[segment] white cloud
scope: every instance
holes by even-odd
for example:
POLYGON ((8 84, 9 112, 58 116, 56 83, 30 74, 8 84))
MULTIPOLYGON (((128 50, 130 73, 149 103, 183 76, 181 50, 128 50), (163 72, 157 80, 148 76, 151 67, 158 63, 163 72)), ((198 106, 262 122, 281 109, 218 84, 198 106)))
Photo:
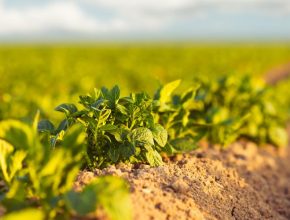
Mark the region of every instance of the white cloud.
POLYGON ((87 33, 104 32, 112 30, 121 30, 126 28, 126 24, 121 21, 117 19, 112 19, 104 23, 100 20, 87 14, 75 3, 67 1, 60 2, 54 2, 40 6, 32 6, 25 8, 6 8, 0 1, 0 34, 19 34, 35 32, 45 32, 57 30, 71 32, 82 32, 87 33))
MULTIPOLYGON (((82 5, 81 1, 71 1, 67 0, 59 1, 47 1, 38 6, 31 5, 24 7, 8 7, 0 0, 0 35, 23 34, 43 33, 54 32, 85 33, 94 34, 112 32, 119 32, 139 30, 155 30, 165 25, 165 19, 158 21, 147 16, 125 10, 110 17, 100 18, 96 15, 87 13, 81 6, 82 5)), ((113 2, 105 2, 105 1, 93 6, 94 7, 102 6, 105 11, 114 11, 114 7, 118 8, 119 4, 113 4, 113 2)), ((144 8, 150 8, 150 4, 146 3, 148 7, 144 8)))
POLYGON ((36 6, 31 4, 21 8, 11 3, 9 7, 0 0, 0 37, 15 34, 24 34, 60 32, 92 34, 105 33, 109 33, 142 31, 147 30, 154 31, 166 28, 173 24, 177 24, 192 19, 198 19, 204 16, 210 16, 212 12, 228 13, 245 12, 250 11, 257 14, 261 13, 275 15, 282 15, 290 13, 290 0, 64 0, 52 1, 44 0, 36 6), (98 14, 100 11, 107 15, 101 17, 98 14))

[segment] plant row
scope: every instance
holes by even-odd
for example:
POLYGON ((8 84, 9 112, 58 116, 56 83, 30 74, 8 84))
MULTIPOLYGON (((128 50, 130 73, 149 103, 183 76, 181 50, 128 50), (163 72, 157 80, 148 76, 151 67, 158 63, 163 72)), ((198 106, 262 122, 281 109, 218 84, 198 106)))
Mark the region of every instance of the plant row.
POLYGON ((276 103, 276 94, 261 82, 248 77, 238 79, 231 77, 224 77, 217 81, 195 80, 196 84, 181 93, 177 92, 180 80, 172 82, 160 87, 152 98, 144 92, 138 93, 132 93, 127 97, 121 97, 119 87, 97 89, 91 94, 81 96, 78 104, 62 104, 55 108, 66 117, 56 126, 48 120, 38 121, 38 114, 31 125, 15 120, 0 120, 0 205, 6 209, 4 219, 67 219, 81 217, 99 210, 104 211, 110 219, 131 219, 130 204, 127 185, 122 180, 112 177, 101 177, 94 180, 80 192, 73 190, 73 183, 80 169, 85 167, 92 168, 101 168, 121 162, 136 163, 148 163, 153 166, 162 165, 162 154, 170 155, 190 151, 199 146, 199 141, 203 139, 211 143, 227 146, 232 142, 242 138, 247 138, 260 144, 270 143, 278 147, 287 146, 287 134, 284 128, 288 115, 282 111, 283 106, 276 103))
POLYGON ((116 220, 131 219, 130 201, 129 197, 127 184, 121 179, 109 176, 96 178, 89 184, 80 191, 74 190, 74 182, 80 170, 86 149, 84 143, 85 139, 85 135, 80 127, 76 126, 71 127, 62 140, 61 145, 57 148, 52 150, 50 144, 45 141, 47 138, 45 134, 39 134, 37 130, 38 121, 37 116, 35 121, 32 126, 16 120, 5 120, 0 122, 0 218, 4 220, 35 219, 35 220, 50 219, 80 219, 85 216, 90 217, 95 217, 94 213, 100 211, 111 219, 116 220), (1 218, 1 210, 3 209, 4 214, 1 218))
POLYGON ((78 124, 82 126, 86 136, 87 151, 86 156, 86 166, 92 168, 101 168, 121 162, 138 163, 148 163, 152 166, 158 166, 162 164, 162 154, 170 155, 190 151, 197 148, 200 140, 205 139, 211 143, 226 146, 239 139, 245 138, 260 144, 269 143, 278 147, 287 146, 287 134, 285 128, 285 123, 288 116, 280 112, 282 106, 276 105, 274 92, 261 81, 247 76, 241 78, 231 77, 224 77, 214 81, 196 79, 194 85, 178 94, 179 79, 158 88, 153 97, 144 92, 131 94, 121 98, 119 86, 115 86, 111 89, 103 88, 99 90, 95 89, 93 93, 81 96, 78 104, 60 104, 55 110, 64 113, 65 117, 58 126, 54 126, 49 120, 41 120, 38 126, 40 132, 48 134, 52 148, 57 148, 71 126, 78 124))

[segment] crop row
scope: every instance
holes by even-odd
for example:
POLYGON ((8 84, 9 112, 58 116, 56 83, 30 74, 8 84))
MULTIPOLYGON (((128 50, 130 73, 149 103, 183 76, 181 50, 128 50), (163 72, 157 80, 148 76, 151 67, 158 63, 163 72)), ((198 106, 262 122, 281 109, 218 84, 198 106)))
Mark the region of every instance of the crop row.
POLYGON ((226 77, 213 81, 195 80, 195 84, 178 94, 178 87, 181 81, 177 80, 160 87, 155 93, 153 97, 144 92, 138 93, 132 93, 128 96, 121 97, 119 87, 96 89, 90 94, 80 96, 78 104, 65 103, 58 106, 54 109, 64 114, 64 119, 56 126, 48 120, 44 119, 39 121, 37 114, 32 125, 15 120, 4 120, 0 122, 0 204, 6 209, 4 219, 22 219, 37 215, 39 219, 44 219, 80 217, 101 209, 112 219, 131 219, 131 213, 130 204, 127 185, 120 179, 111 177, 101 177, 96 179, 80 192, 73 191, 73 183, 80 169, 85 168, 91 169, 104 167, 121 162, 128 163, 147 163, 153 166, 163 165, 162 155, 171 155, 191 151, 199 146, 199 141, 204 140, 225 147, 238 139, 245 138, 260 144, 269 143, 279 147, 287 146, 287 134, 284 126, 289 117, 283 110, 284 106, 275 98, 276 94, 261 81, 246 76, 241 78, 226 77))
POLYGON ((157 166, 162 164, 161 154, 171 155, 177 153, 189 151, 198 147, 198 142, 203 138, 212 143, 226 146, 240 138, 247 138, 260 144, 270 143, 278 147, 287 145, 287 134, 284 127, 285 117, 279 111, 278 107, 262 81, 258 81, 246 76, 238 80, 233 77, 225 77, 213 82, 196 80, 196 84, 179 94, 174 93, 181 81, 177 80, 160 87, 152 99, 146 92, 132 93, 127 97, 120 97, 120 90, 118 86, 114 86, 111 90, 104 88, 95 91, 91 94, 80 96, 79 103, 83 106, 79 111, 75 104, 60 104, 55 110, 65 113, 65 118, 56 128, 49 120, 42 120, 39 124, 39 131, 49 134, 52 149, 59 143, 67 130, 75 124, 81 124, 87 135, 87 167, 94 168, 102 168, 111 164, 122 162, 128 162, 132 163, 145 162, 153 166, 157 166))

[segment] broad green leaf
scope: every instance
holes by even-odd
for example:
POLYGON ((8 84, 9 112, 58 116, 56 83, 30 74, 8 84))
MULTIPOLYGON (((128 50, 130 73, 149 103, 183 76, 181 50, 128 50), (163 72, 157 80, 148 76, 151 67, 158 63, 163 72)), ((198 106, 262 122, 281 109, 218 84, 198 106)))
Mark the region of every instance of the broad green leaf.
POLYGON ((53 133, 55 129, 54 125, 48 120, 43 120, 39 121, 38 125, 37 129, 38 127, 38 131, 42 132, 46 132, 53 133))
POLYGON ((157 151, 153 150, 146 152, 146 158, 148 162, 151 166, 159 166, 163 164, 163 163, 162 159, 160 155, 157 151))
POLYGON ((128 187, 124 180, 121 179, 121 178, 110 176, 100 178, 96 179, 96 181, 92 183, 96 190, 96 194, 98 195, 97 199, 97 203, 103 208, 110 219, 115 220, 132 220, 132 210, 130 197, 128 187))
POLYGON ((72 190, 65 194, 65 202, 70 211, 79 215, 83 216, 95 211, 97 207, 97 198, 98 196, 95 187, 97 187, 93 184, 86 185, 82 192, 76 192, 72 190))
POLYGON ((147 144, 152 145, 154 145, 153 135, 151 131, 147 128, 143 127, 140 127, 133 130, 132 131, 130 135, 131 138, 134 144, 135 142, 138 146, 139 145, 143 146, 147 144))
POLYGON ((109 176, 104 177, 100 177, 94 180, 88 185, 84 188, 82 192, 78 192, 72 191, 68 192, 65 196, 65 202, 70 211, 84 216, 85 215, 95 211, 98 207, 102 207, 108 217, 113 220, 128 220, 132 219, 132 211, 128 188, 125 182, 121 179, 117 177, 109 176))
POLYGON ((166 145, 168 136, 167 131, 159 124, 155 124, 154 128, 152 129, 152 133, 155 141, 156 141, 159 146, 164 147, 166 145))
POLYGON ((184 138, 177 138, 171 141, 170 140, 170 145, 178 152, 187 152, 196 149, 198 147, 196 142, 191 138, 187 137, 182 137, 184 138))
POLYGON ((125 143, 119 146, 119 149, 121 154, 124 159, 126 159, 135 154, 136 153, 136 149, 132 143, 128 142, 125 143))
POLYGON ((71 114, 72 114, 78 111, 77 107, 73 104, 66 103, 62 104, 56 107, 55 110, 61 112, 62 112, 68 115, 71 114))
POLYGON ((26 124, 16 120, 5 120, 0 122, 0 138, 5 140, 11 144, 17 149, 27 149, 34 145, 35 145, 35 133, 32 128, 31 128, 26 124))
POLYGON ((173 92, 180 84, 181 80, 176 80, 174 81, 169 83, 163 86, 160 90, 158 96, 157 94, 157 98, 159 98, 160 102, 163 103, 169 102, 171 98, 171 96, 173 92))
POLYGON ((280 127, 276 126, 271 126, 269 129, 269 138, 271 142, 275 145, 279 147, 286 147, 288 144, 288 135, 286 130, 280 127))

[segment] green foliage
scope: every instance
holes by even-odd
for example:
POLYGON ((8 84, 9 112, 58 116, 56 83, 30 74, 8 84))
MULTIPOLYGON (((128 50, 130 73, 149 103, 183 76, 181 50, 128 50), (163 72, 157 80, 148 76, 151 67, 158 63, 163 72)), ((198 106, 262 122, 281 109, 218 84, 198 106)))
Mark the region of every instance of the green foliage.
POLYGON ((155 117, 168 133, 168 141, 164 149, 167 154, 179 153, 189 151, 197 148, 197 143, 204 135, 204 128, 205 126, 196 124, 196 120, 192 120, 191 115, 203 105, 195 99, 196 95, 199 85, 192 86, 184 92, 180 94, 173 94, 173 93, 180 83, 180 80, 177 80, 166 85, 160 87, 155 94, 155 117))
MULTIPOLYGON (((84 142, 85 136, 80 127, 76 126, 72 126, 68 132, 63 136, 61 144, 52 150, 48 142, 48 138, 44 138, 45 133, 40 137, 36 129, 37 119, 36 119, 33 126, 14 120, 5 120, 0 122, 0 181, 3 181, 4 186, 0 188, 0 202, 5 208, 7 214, 3 219, 51 219, 61 215, 65 218, 69 218, 73 215, 82 215, 94 211, 101 206, 105 208, 106 213, 114 219, 121 219, 116 216, 116 210, 109 208, 119 205, 119 200, 125 203, 129 203, 127 192, 127 188, 123 181, 116 178, 109 178, 109 177, 97 179, 94 184, 88 185, 86 189, 78 193, 79 197, 85 200, 88 194, 98 199, 90 200, 90 207, 85 207, 86 203, 79 204, 79 209, 75 210, 70 209, 70 205, 74 203, 75 198, 71 196, 73 184, 81 166, 85 151, 85 147, 84 142), (117 198, 108 204, 104 202, 107 199, 102 196, 109 196, 101 192, 104 187, 100 184, 104 182, 112 186, 115 191, 124 197, 124 199, 117 198), (90 209, 84 213, 85 208, 90 209), (35 207, 35 210, 29 207, 35 207)), ((122 215, 126 220, 130 217, 130 208, 122 215)), ((128 207, 128 204, 123 205, 128 207)))
POLYGON ((120 91, 117 85, 110 90, 106 88, 99 90, 95 90, 93 94, 80 96, 80 103, 84 108, 78 111, 74 104, 62 104, 55 109, 64 112, 66 117, 64 121, 63 120, 56 130, 50 121, 45 120, 40 122, 38 126, 40 132, 48 132, 51 136, 53 148, 58 140, 60 140, 67 128, 75 124, 81 124, 86 132, 88 148, 87 151, 87 164, 91 167, 104 167, 112 163, 125 162, 139 162, 146 161, 153 166, 162 165, 161 157, 158 152, 165 146, 167 139, 167 131, 159 124, 154 122, 153 101, 146 93, 133 93, 128 97, 124 97, 120 98, 120 91), (63 122, 67 126, 62 126, 63 122))
POLYGON ((85 187, 81 193, 73 191, 68 192, 65 197, 66 203, 70 211, 77 213, 81 215, 85 215, 94 211, 99 207, 106 211, 111 219, 118 220, 128 220, 132 218, 130 210, 131 210, 130 201, 127 186, 122 180, 111 176, 107 176, 102 178, 96 179, 91 183, 85 187))
POLYGON ((265 86, 264 82, 252 77, 246 76, 241 78, 237 77, 224 77, 217 81, 201 81, 202 86, 198 93, 197 99, 204 103, 203 108, 198 112, 197 116, 198 120, 207 123, 216 125, 209 130, 208 137, 209 141, 226 145, 241 137, 244 137, 259 143, 270 143, 279 147, 287 145, 287 132, 285 129, 285 120, 288 116, 283 114, 278 110, 282 107, 275 102, 275 97, 269 87, 265 86))
POLYGON ((289 46, 270 45, 257 47, 218 45, 206 47, 168 45, 159 47, 146 45, 146 47, 135 46, 125 47, 111 46, 106 48, 98 47, 67 47, 1 48, 0 59, 0 161, 0 204, 6 208, 4 219, 38 219, 82 217, 99 209, 104 210, 111 219, 130 219, 130 209, 128 199, 128 189, 120 179, 111 177, 98 178, 79 192, 72 191, 72 184, 81 166, 102 167, 121 162, 137 163, 144 162, 154 166, 162 165, 162 154, 172 154, 190 151, 198 147, 198 141, 202 138, 225 146, 240 138, 247 138, 260 143, 271 143, 277 146, 286 146, 288 137, 283 124, 289 119, 289 80, 270 88, 251 78, 241 78, 236 76, 246 73, 262 74, 274 66, 290 59, 289 46), (64 100, 69 103, 76 98, 78 94, 88 91, 94 86, 118 84, 122 86, 124 94, 142 89, 151 93, 157 83, 156 77, 166 82, 178 75, 183 81, 177 80, 160 87, 152 98, 145 93, 133 93, 128 97, 122 97, 118 86, 96 90, 91 94, 80 97, 80 103, 75 105, 67 103, 58 106, 54 109, 66 117, 56 126, 48 120, 34 121, 32 126, 9 118, 20 118, 28 122, 35 110, 40 109, 41 117, 56 121, 60 120, 60 114, 51 114, 52 107, 64 100), (234 73, 235 77, 226 77, 216 81, 219 73, 234 73), (198 80, 191 87, 193 76, 203 76, 204 80, 198 80), (35 131, 37 125, 39 134, 35 131))
POLYGON ((169 155, 190 151, 197 148, 199 140, 205 137, 211 142, 226 146, 238 139, 243 137, 261 143, 271 143, 279 147, 287 145, 287 134, 283 126, 285 119, 279 114, 276 106, 263 82, 249 77, 238 78, 230 77, 225 77, 215 81, 207 81, 197 80, 195 84, 180 94, 175 92, 180 83, 180 80, 173 81, 161 87, 157 90, 153 99, 145 93, 132 93, 127 97, 120 97, 120 90, 118 86, 114 86, 111 90, 106 88, 99 90, 95 89, 94 93, 80 97, 81 111, 73 104, 62 104, 55 109, 65 113, 65 118, 56 129, 52 123, 46 120, 41 121, 38 126, 39 131, 48 133, 51 139, 52 147, 56 147, 57 141, 61 142, 63 136, 70 126, 81 124, 86 133, 87 151, 87 166, 92 168, 97 167, 101 168, 121 162, 127 162, 131 163, 142 162, 148 163, 152 166, 158 166, 162 164, 161 154, 165 153, 169 155))
POLYGON ((34 208, 27 208, 22 210, 13 212, 4 216, 3 219, 4 220, 17 220, 22 219, 37 220, 41 220, 45 219, 45 215, 44 214, 41 210, 34 208))
POLYGON ((274 67, 290 61, 289 43, 271 44, 267 43, 263 44, 194 44, 190 43, 166 44, 114 44, 66 45, 57 44, 53 45, 0 45, 0 120, 11 118, 32 118, 35 111, 40 108, 42 117, 49 118, 55 121, 59 120, 59 116, 50 110, 62 102, 74 102, 79 94, 83 94, 95 87, 106 85, 110 86, 117 84, 121 86, 123 94, 142 90, 153 93, 159 81, 164 82, 169 82, 177 77, 183 80, 183 89, 190 85, 193 77, 200 76, 213 80, 225 74, 232 74, 239 76, 244 74, 261 75, 269 71, 274 67))

